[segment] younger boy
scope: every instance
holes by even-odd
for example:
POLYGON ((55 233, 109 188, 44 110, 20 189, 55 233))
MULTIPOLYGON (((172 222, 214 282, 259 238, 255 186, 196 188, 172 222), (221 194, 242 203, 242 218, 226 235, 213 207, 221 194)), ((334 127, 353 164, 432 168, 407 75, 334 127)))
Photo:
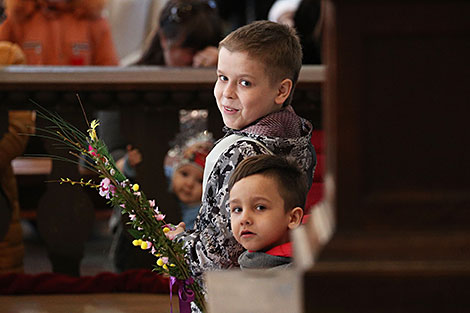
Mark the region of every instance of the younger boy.
POLYGON ((289 240, 289 231, 298 227, 301 223, 307 190, 305 176, 297 166, 282 157, 270 155, 258 155, 246 159, 239 164, 231 176, 228 187, 229 193, 229 204, 231 215, 231 227, 235 238, 247 251, 241 254, 238 261, 241 268, 273 268, 288 267, 291 263, 291 244, 289 240))
MULTIPOLYGON (((302 53, 300 44, 294 30, 288 26, 266 21, 258 21, 235 30, 219 44, 218 79, 214 88, 214 94, 225 125, 226 135, 218 141, 206 159, 204 175, 202 204, 193 230, 178 235, 177 240, 183 239, 193 276, 200 280, 203 271, 230 268, 238 265, 237 259, 244 249, 235 239, 230 229, 230 212, 227 205, 228 197, 228 182, 233 171, 240 162, 253 155, 270 154, 292 157, 308 178, 308 185, 310 187, 316 162, 314 150, 310 142, 312 127, 311 123, 295 114, 290 104, 290 99, 301 68, 302 53)), ((182 228, 178 227, 172 235, 183 232, 182 228)))

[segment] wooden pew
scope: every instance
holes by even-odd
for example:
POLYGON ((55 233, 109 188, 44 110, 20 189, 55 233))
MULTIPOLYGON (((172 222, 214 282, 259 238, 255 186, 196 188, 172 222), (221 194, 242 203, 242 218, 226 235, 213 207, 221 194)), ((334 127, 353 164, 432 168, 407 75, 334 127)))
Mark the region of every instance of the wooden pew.
MULTIPOLYGON (((88 116, 92 116, 95 111, 103 109, 116 109, 121 111, 121 127, 124 135, 128 141, 140 149, 145 160, 137 170, 137 180, 149 198, 156 199, 158 204, 166 214, 169 221, 175 223, 180 221, 179 212, 175 199, 167 191, 168 187, 163 172, 163 158, 169 147, 168 143, 179 130, 178 115, 180 109, 208 109, 208 128, 216 138, 221 137, 223 124, 212 93, 212 89, 216 78, 215 69, 173 69, 154 67, 5 67, 0 69, 0 125, 0 133, 5 132, 5 112, 9 109, 30 109, 34 107, 30 99, 52 111, 57 111, 62 117, 84 131, 86 126, 76 95, 79 95, 88 116)), ((54 271, 75 275, 79 275, 79 266, 83 253, 83 245, 90 232, 95 215, 94 206, 87 191, 81 188, 56 184, 46 184, 46 191, 39 201, 36 215, 38 228, 47 245, 54 271)), ((317 128, 321 128, 321 84, 324 78, 324 68, 320 66, 307 66, 302 69, 294 100, 294 107, 299 114, 311 120, 317 128)), ((76 165, 54 161, 48 180, 56 180, 63 177, 74 179, 80 178, 76 165)), ((46 153, 67 156, 67 152, 54 150, 50 142, 44 141, 46 153)), ((38 127, 46 127, 45 121, 38 119, 38 127)))
POLYGON ((46 186, 45 182, 52 171, 52 159, 48 157, 39 157, 35 158, 31 157, 16 157, 11 164, 16 177, 18 186, 18 194, 20 202, 20 206, 21 210, 20 215, 22 219, 35 220, 36 218, 36 209, 40 199, 46 190, 46 186))

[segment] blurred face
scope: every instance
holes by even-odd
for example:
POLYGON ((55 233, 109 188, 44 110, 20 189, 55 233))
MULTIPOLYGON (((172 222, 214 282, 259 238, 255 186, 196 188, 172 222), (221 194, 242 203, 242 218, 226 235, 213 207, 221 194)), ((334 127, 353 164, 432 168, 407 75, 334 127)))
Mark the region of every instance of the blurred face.
POLYGON ((192 66, 193 62, 193 58, 195 53, 194 49, 190 48, 182 48, 179 44, 175 43, 170 44, 164 37, 165 36, 161 35, 160 40, 163 51, 164 59, 166 67, 167 66, 179 67, 192 66))
POLYGON ((173 176, 172 187, 174 192, 180 201, 188 205, 195 205, 201 202, 202 192, 203 170, 190 164, 186 164, 178 168, 175 172, 173 176))
POLYGON ((219 52, 217 71, 218 78, 214 90, 214 94, 225 125, 233 129, 241 129, 258 119, 270 113, 280 110, 285 99, 282 95, 279 84, 272 84, 262 65, 259 61, 249 57, 246 52, 232 52, 222 47, 219 52))
POLYGON ((244 178, 234 184, 230 192, 229 201, 231 216, 231 227, 235 238, 245 249, 255 251, 266 251, 278 245, 285 243, 289 241, 288 231, 291 226, 291 212, 285 212, 284 205, 284 201, 279 193, 277 182, 270 178, 260 174, 256 174, 244 178))

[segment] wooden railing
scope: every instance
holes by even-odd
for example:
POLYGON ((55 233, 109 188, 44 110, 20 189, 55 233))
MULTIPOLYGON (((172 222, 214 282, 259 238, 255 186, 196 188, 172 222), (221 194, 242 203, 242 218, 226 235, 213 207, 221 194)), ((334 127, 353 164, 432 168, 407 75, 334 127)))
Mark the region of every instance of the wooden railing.
MULTIPOLYGON (((137 180, 150 199, 155 198, 170 222, 179 222, 180 218, 175 199, 167 192, 168 187, 163 171, 163 159, 171 141, 179 129, 179 109, 206 109, 208 113, 208 128, 217 139, 222 136, 222 123, 212 91, 216 78, 215 69, 173 69, 153 67, 5 67, 0 69, 0 134, 5 133, 7 124, 6 111, 13 109, 37 109, 31 100, 52 111, 58 112, 63 118, 85 131, 86 125, 77 97, 79 96, 89 118, 98 110, 115 109, 121 111, 121 129, 126 141, 139 148, 145 161, 137 168, 137 180)), ((36 212, 25 214, 29 217, 36 217, 38 228, 48 247, 54 271, 77 275, 85 241, 89 234, 96 212, 97 202, 89 192, 81 188, 50 183, 43 183, 44 193, 37 202, 36 212)), ((317 128, 321 127, 322 116, 321 101, 321 88, 325 75, 324 66, 307 66, 302 69, 294 97, 293 105, 298 114, 311 120, 317 128)), ((49 175, 41 175, 50 180, 56 180, 62 177, 76 178, 80 177, 76 165, 54 161, 49 175)), ((67 155, 66 151, 55 150, 51 143, 32 137, 27 153, 42 153, 67 155)), ((48 126, 44 120, 38 119, 37 128, 48 126)), ((20 178, 25 182, 25 175, 36 175, 32 172, 23 174, 20 178)), ((22 193, 23 200, 29 195, 22 193)), ((35 206, 29 202, 28 206, 35 206)))

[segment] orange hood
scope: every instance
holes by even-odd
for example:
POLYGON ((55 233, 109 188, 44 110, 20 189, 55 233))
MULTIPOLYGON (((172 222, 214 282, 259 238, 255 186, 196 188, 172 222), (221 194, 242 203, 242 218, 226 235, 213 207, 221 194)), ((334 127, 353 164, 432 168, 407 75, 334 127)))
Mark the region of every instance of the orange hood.
POLYGON ((22 0, 5 0, 5 5, 7 16, 16 21, 20 21, 28 18, 37 11, 42 10, 46 13, 56 14, 61 11, 66 11, 73 12, 78 18, 91 18, 91 19, 100 17, 105 5, 106 5, 107 0, 74 0, 64 1, 32 0, 28 1, 22 0))

